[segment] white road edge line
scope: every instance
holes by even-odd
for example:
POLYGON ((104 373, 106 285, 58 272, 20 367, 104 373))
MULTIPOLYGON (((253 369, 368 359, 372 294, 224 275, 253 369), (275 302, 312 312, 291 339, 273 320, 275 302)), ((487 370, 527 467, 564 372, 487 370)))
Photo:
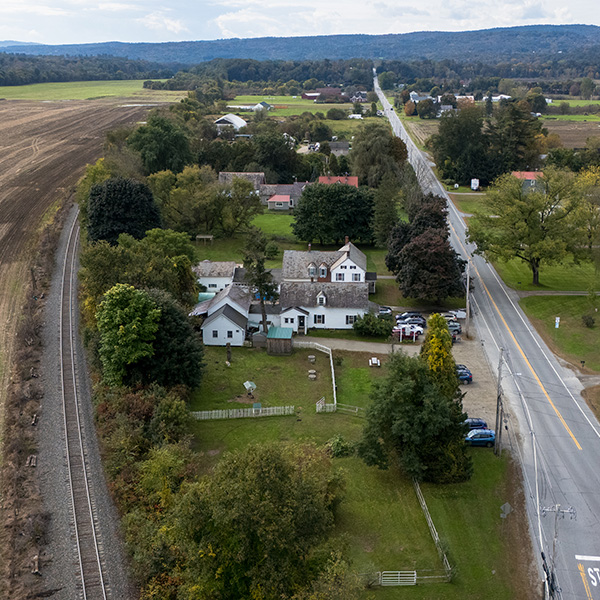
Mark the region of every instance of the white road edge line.
POLYGON ((600 556, 580 555, 575 555, 575 559, 579 561, 583 561, 600 562, 600 556))

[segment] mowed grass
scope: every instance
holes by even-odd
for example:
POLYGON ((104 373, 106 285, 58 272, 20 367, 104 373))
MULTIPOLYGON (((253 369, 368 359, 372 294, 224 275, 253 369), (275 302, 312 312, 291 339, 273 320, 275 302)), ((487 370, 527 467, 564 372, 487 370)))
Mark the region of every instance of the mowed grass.
POLYGON ((540 286, 533 285, 531 270, 526 262, 517 259, 504 262, 497 261, 493 263, 500 276, 508 286, 520 290, 530 291, 541 290, 568 291, 586 291, 592 286, 598 287, 600 283, 600 278, 592 262, 583 262, 577 265, 571 260, 566 260, 560 265, 542 265, 540 272, 540 286))
POLYGON ((596 106, 600 105, 600 100, 580 100, 569 99, 565 100, 553 100, 553 106, 559 106, 560 104, 565 102, 574 107, 578 107, 592 105, 596 105, 596 106))
POLYGON ((49 101, 72 100, 81 100, 105 98, 131 98, 146 102, 161 102, 176 101, 187 96, 187 91, 173 91, 151 90, 143 88, 143 80, 120 80, 116 81, 92 81, 70 82, 47 83, 18 86, 0 86, 0 98, 8 99, 49 101))
POLYGON ((477 214, 477 213, 489 215, 493 212, 485 205, 486 198, 485 194, 462 195, 458 195, 450 193, 451 200, 457 208, 460 211, 466 214, 477 214))
MULTIPOLYGON (((520 305, 535 325, 537 329, 552 349, 579 368, 581 360, 585 360, 585 368, 595 371, 600 371, 600 312, 595 312, 587 296, 531 296, 521 299, 520 305), (596 320, 594 327, 590 328, 583 326, 582 315, 591 314, 596 320), (555 317, 560 317, 560 327, 555 329, 555 317)), ((600 308, 600 298, 598 298, 596 307, 600 308)))
MULTIPOLYGON (((321 112, 325 115, 330 108, 341 108, 345 110, 350 110, 354 106, 350 103, 342 103, 338 104, 332 103, 316 103, 312 100, 303 99, 300 95, 296 97, 290 96, 274 96, 252 95, 241 95, 234 98, 235 99, 227 104, 233 106, 242 105, 253 106, 263 101, 274 107, 267 113, 271 116, 290 116, 299 115, 305 112, 315 113, 321 112)), ((235 112, 235 108, 230 109, 235 112)))
POLYGON ((195 392, 190 408, 194 410, 209 410, 251 407, 253 402, 261 402, 263 407, 280 406, 313 406, 323 396, 329 402, 333 401, 332 383, 329 359, 325 354, 309 350, 296 349, 291 356, 269 356, 265 349, 253 348, 231 348, 232 359, 229 367, 225 365, 227 358, 226 349, 222 347, 206 347, 205 352, 206 374, 199 389, 195 392), (252 381, 258 386, 253 394, 254 399, 249 398, 243 385, 245 381, 252 381), (308 379, 308 369, 317 370, 317 378, 314 382, 308 379), (316 361, 313 365, 307 358, 309 354, 315 355, 316 361))
MULTIPOLYGON (((424 485, 423 490, 435 523, 457 573, 452 583, 403 588, 368 590, 363 593, 364 600, 391 600, 400 597, 414 599, 479 599, 508 600, 517 596, 510 591, 510 541, 504 538, 501 530, 500 507, 508 498, 503 494, 506 484, 506 456, 498 461, 487 449, 472 449, 476 472, 471 482, 449 486, 424 485)), ((331 543, 345 550, 354 570, 364 573, 383 570, 430 569, 441 570, 440 561, 410 481, 394 468, 384 471, 366 465, 356 457, 334 459, 334 466, 342 470, 346 483, 345 495, 339 509, 331 543)), ((360 440, 364 419, 338 413, 317 415, 312 399, 294 402, 297 409, 295 416, 195 422, 195 448, 200 454, 201 470, 207 472, 226 450, 242 450, 252 444, 274 441, 311 442, 321 446, 338 433, 351 442, 360 440)), ((232 367, 224 372, 225 348, 207 350, 207 373, 201 391, 203 397, 225 399, 223 379, 231 379, 235 394, 249 372, 261 391, 266 386, 277 389, 280 403, 284 404, 300 395, 297 391, 303 383, 308 362, 303 351, 292 357, 269 357, 262 351, 233 348, 232 367), (274 365, 280 368, 276 371, 268 371, 274 365), (276 378, 285 379, 283 387, 276 378), (288 361, 290 370, 281 363, 288 361)), ((385 367, 376 370, 365 366, 366 355, 346 352, 334 354, 342 357, 342 364, 335 368, 340 402, 368 407, 370 391, 375 380, 385 375, 385 367)), ((327 356, 315 351, 318 372, 328 363, 327 356)))

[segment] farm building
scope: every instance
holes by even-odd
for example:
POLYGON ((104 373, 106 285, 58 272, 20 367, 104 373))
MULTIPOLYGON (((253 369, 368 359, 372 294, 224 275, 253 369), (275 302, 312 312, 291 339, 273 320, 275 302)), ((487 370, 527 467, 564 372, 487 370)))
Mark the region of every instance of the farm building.
POLYGON ((229 304, 225 304, 206 318, 202 325, 203 337, 203 343, 206 345, 213 345, 224 346, 229 343, 233 346, 242 346, 245 340, 247 323, 247 317, 240 313, 229 304))
POLYGON ((247 123, 245 120, 238 116, 231 113, 223 116, 214 121, 214 123, 219 131, 223 128, 232 127, 236 131, 244 127, 246 127, 247 123))

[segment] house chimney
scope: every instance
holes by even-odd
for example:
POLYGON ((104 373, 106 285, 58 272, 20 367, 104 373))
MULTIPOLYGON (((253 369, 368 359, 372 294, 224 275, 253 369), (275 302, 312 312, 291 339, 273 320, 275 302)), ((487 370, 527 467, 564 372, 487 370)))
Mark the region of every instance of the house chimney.
POLYGON ((346 235, 345 238, 345 245, 348 245, 349 241, 349 236, 346 235))
POLYGON ((310 253, 311 249, 312 244, 310 243, 308 243, 308 250, 310 253))
POLYGON ((310 280, 312 284, 313 282, 314 284, 314 277, 311 276, 310 280))

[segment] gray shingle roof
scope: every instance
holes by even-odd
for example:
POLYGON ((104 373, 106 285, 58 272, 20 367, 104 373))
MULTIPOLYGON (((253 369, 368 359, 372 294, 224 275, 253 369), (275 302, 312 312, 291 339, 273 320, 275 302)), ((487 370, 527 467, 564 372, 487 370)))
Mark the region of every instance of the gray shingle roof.
POLYGON ((215 261, 205 260, 192 267, 192 270, 197 277, 233 277, 236 264, 234 261, 215 261))
POLYGON ((263 172, 220 172, 218 179, 219 183, 227 184, 232 183, 234 178, 238 178, 245 179, 249 181, 253 184, 255 190, 259 190, 261 185, 265 183, 265 176, 263 172))
POLYGON ((285 250, 283 258, 283 279, 308 279, 308 267, 312 262, 318 269, 321 264, 325 263, 329 268, 340 258, 344 256, 344 253, 337 251, 303 251, 285 250))
POLYGON ((220 316, 224 316, 242 329, 246 329, 248 319, 229 305, 225 305, 205 319, 202 325, 203 328, 208 325, 220 316))
POLYGON ((317 296, 321 291, 326 297, 326 307, 335 308, 359 308, 368 309, 369 305, 368 294, 368 284, 364 282, 358 283, 323 283, 315 282, 301 283, 283 282, 281 286, 280 303, 283 309, 294 306, 301 307, 318 307, 317 296))
POLYGON ((251 304, 252 296, 246 287, 230 285, 216 294, 211 303, 211 307, 215 305, 224 298, 228 298, 234 301, 239 305, 246 310, 248 310, 251 304))

